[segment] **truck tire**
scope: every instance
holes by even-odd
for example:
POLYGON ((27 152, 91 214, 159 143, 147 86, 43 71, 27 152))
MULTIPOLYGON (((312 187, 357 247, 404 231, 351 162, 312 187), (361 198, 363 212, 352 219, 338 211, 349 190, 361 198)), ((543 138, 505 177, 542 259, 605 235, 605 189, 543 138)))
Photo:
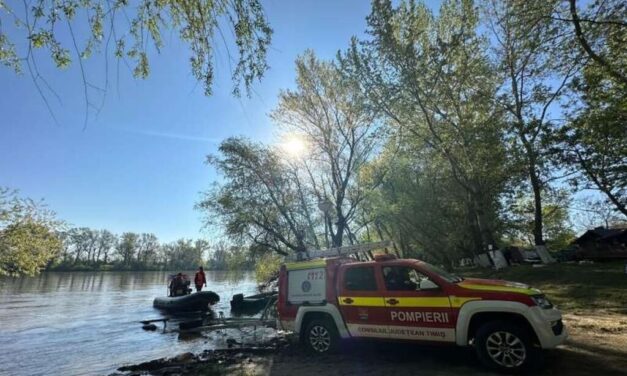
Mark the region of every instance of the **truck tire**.
POLYGON ((308 324, 303 337, 304 344, 310 352, 317 354, 327 354, 336 352, 339 344, 339 335, 336 326, 330 320, 320 319, 314 319, 308 324))
POLYGON ((475 345, 478 358, 486 367, 502 372, 513 373, 521 372, 536 366, 540 359, 540 352, 538 348, 534 347, 531 334, 527 330, 509 322, 503 321, 492 321, 484 324, 477 329, 475 340, 475 345))

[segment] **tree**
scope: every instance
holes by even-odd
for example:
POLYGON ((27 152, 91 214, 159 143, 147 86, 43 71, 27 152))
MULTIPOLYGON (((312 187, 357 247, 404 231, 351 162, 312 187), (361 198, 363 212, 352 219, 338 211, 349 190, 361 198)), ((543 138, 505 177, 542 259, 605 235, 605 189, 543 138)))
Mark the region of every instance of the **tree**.
POLYGON ((57 254, 61 248, 61 242, 54 232, 48 227, 40 223, 30 221, 20 223, 15 223, 4 228, 0 234, 0 275, 12 276, 29 275, 35 275, 49 263, 57 254))
MULTIPOLYGON (((595 189, 603 193, 618 212, 627 217, 627 127, 627 61, 627 53, 624 46, 627 42, 627 13, 623 2, 607 1, 602 3, 594 2, 580 17, 575 1, 571 0, 569 9, 573 20, 566 20, 574 26, 576 39, 582 49, 581 53, 589 57, 582 70, 571 83, 570 87, 573 98, 567 109, 568 125, 564 127, 559 135, 561 156, 573 175, 570 180, 575 188, 595 189)), ((566 59, 566 63, 573 63, 566 59)))
MULTIPOLYGON (((542 215, 544 219, 543 236, 549 248, 556 250, 566 247, 574 238, 575 236, 569 216, 569 206, 571 202, 571 198, 567 191, 563 190, 551 190, 545 195, 542 215)), ((535 239, 533 231, 535 214, 535 208, 533 196, 520 194, 510 208, 505 219, 507 222, 507 231, 506 238, 511 242, 520 245, 535 245, 535 239)))
POLYGON ((209 268, 217 270, 222 270, 226 269, 227 265, 227 261, 228 245, 226 241, 222 240, 215 243, 212 248, 213 250, 209 259, 208 264, 209 268))
POLYGON ((428 163, 437 157, 447 163, 441 166, 448 169, 455 185, 463 190, 464 203, 472 221, 476 251, 485 250, 496 241, 495 211, 498 206, 498 195, 506 180, 503 138, 503 122, 501 112, 492 100, 497 89, 494 71, 485 54, 486 42, 477 34, 478 14, 471 1, 446 1, 441 6, 439 16, 435 17, 425 4, 403 1, 395 9, 389 1, 373 1, 372 11, 368 19, 368 34, 372 37, 364 41, 353 40, 351 48, 340 57, 344 73, 361 85, 362 91, 369 99, 371 105, 386 116, 388 122, 401 137, 409 140, 404 146, 423 159, 415 163, 428 163))
POLYGON ((194 242, 194 253, 196 264, 194 267, 195 268, 203 264, 204 264, 205 254, 209 251, 210 247, 210 246, 209 242, 203 239, 196 239, 194 242))
POLYGON ((574 219, 576 226, 579 232, 598 227, 610 228, 616 226, 623 226, 627 223, 622 215, 616 212, 614 205, 606 201, 591 197, 584 197, 578 201, 576 206, 573 209, 575 210, 574 219))
POLYGON ((138 240, 138 249, 136 257, 138 264, 145 266, 155 261, 155 257, 159 246, 158 238, 155 234, 142 233, 138 240))
POLYGON ((135 233, 129 232, 125 232, 121 236, 117 246, 117 252, 121 259, 122 266, 130 268, 138 248, 139 239, 139 235, 135 233))
POLYGON ((573 118, 571 127, 565 128, 562 132, 562 157, 572 172, 571 183, 576 189, 584 188, 597 190, 604 194, 618 212, 627 218, 627 131, 625 127, 627 123, 627 96, 620 96, 615 88, 599 88, 588 91, 588 97, 584 109, 573 118))
POLYGON ((208 243, 203 240, 198 240, 194 242, 190 239, 180 239, 174 242, 166 244, 163 248, 167 259, 166 268, 170 270, 185 270, 194 269, 203 264, 203 253, 208 249, 208 243))
POLYGON ((370 196, 364 208, 373 225, 371 230, 367 227, 366 240, 393 238, 406 257, 415 257, 443 265, 449 269, 458 258, 476 254, 477 233, 473 225, 474 221, 466 205, 465 192, 455 181, 447 167, 447 161, 442 158, 423 159, 416 151, 406 151, 402 148, 403 152, 397 154, 385 153, 375 162, 390 166, 383 182, 375 194, 370 196))
POLYGON ((78 0, 52 1, 37 0, 31 4, 24 3, 24 7, 8 5, 5 1, 0 1, 0 63, 20 74, 25 66, 48 108, 52 112, 42 89, 51 89, 39 72, 36 50, 42 49, 48 52, 54 64, 59 68, 66 68, 75 60, 79 65, 84 87, 86 113, 93 105, 87 92, 94 89, 106 90, 106 78, 104 88, 100 88, 88 80, 82 61, 102 49, 107 67, 109 54, 128 65, 127 58, 134 62, 133 76, 145 79, 150 73, 149 52, 151 48, 159 52, 164 45, 164 34, 171 32, 189 46, 191 70, 196 79, 202 82, 206 95, 211 95, 214 76, 214 52, 218 44, 225 46, 230 63, 235 62, 232 77, 234 82, 233 93, 239 95, 242 85, 248 91, 255 80, 262 77, 267 68, 266 56, 272 33, 259 0, 180 0, 174 1, 142 0, 137 3, 120 0, 113 1, 97 0, 82 1, 78 0), (232 32, 237 51, 237 58, 233 59, 228 49, 226 29, 232 32), (20 48, 22 41, 26 42, 25 48, 20 48), (87 30, 81 39, 82 30, 87 30), (63 40, 67 34, 68 41, 63 40))
POLYGON ((68 263, 71 256, 70 254, 71 252, 71 242, 70 233, 67 231, 59 231, 57 235, 62 244, 62 249, 60 255, 59 255, 61 259, 56 258, 58 259, 55 261, 59 261, 62 263, 68 263))
POLYGON ((249 265, 249 255, 244 248, 236 246, 231 246, 228 251, 227 264, 228 270, 241 270, 246 269, 249 265))
POLYGON ((312 211, 303 209, 299 191, 291 177, 288 165, 284 163, 278 152, 269 147, 239 138, 230 138, 222 142, 219 148, 221 156, 208 156, 207 162, 223 174, 225 183, 206 192, 203 199, 197 206, 205 215, 205 225, 210 226, 219 226, 223 228, 226 235, 236 242, 247 242, 284 255, 290 252, 305 252, 310 244, 315 244, 307 227, 310 220, 307 216, 312 211))
MULTIPOLYGON (((302 184, 298 171, 304 176, 304 190, 311 191, 321 206, 328 205, 324 217, 326 246, 341 247, 347 234, 351 244, 355 239, 355 228, 351 229, 351 224, 358 212, 359 206, 372 186, 360 186, 358 176, 362 167, 382 140, 375 114, 366 105, 365 99, 360 95, 359 88, 353 81, 344 79, 334 63, 321 61, 317 59, 312 51, 307 51, 296 60, 297 86, 295 90, 282 91, 279 97, 279 103, 271 116, 287 136, 296 137, 306 144, 306 155, 301 158, 297 156, 291 161, 295 167, 294 182, 298 185, 302 184)), ((303 203, 303 209, 308 207, 303 203)))
POLYGON ((594 51, 592 43, 588 40, 582 23, 590 23, 597 33, 596 38, 605 37, 614 48, 624 46, 625 40, 625 31, 627 27, 627 13, 624 3, 619 0, 614 0, 601 2, 595 2, 591 7, 590 17, 582 20, 579 16, 576 0, 569 0, 569 9, 572 25, 574 29, 577 41, 586 54, 595 64, 603 69, 607 75, 622 85, 627 87, 627 72, 625 72, 625 64, 624 59, 616 61, 610 56, 604 56, 603 52, 594 51), (602 29, 600 34, 598 29, 602 29))
POLYGON ((69 240, 71 241, 74 254, 74 258, 73 265, 77 265, 81 260, 87 263, 91 262, 91 255, 96 248, 98 232, 86 227, 79 228, 73 228, 69 230, 69 240))
POLYGON ((560 57, 566 55, 572 48, 568 32, 564 30, 563 25, 551 16, 557 17, 564 12, 559 1, 536 0, 532 1, 520 0, 502 2, 491 0, 484 3, 485 17, 493 38, 496 42, 494 46, 494 58, 502 80, 500 95, 498 101, 507 115, 510 127, 512 155, 519 156, 533 194, 534 202, 534 220, 533 232, 535 245, 540 248, 545 244, 543 224, 543 194, 547 189, 553 170, 550 165, 553 158, 551 154, 552 136, 558 124, 551 120, 551 110, 558 104, 564 93, 567 85, 580 66, 576 57, 570 59, 570 64, 562 65, 560 57))
POLYGON ((58 234, 62 228, 63 223, 56 219, 55 213, 47 209, 43 203, 26 198, 19 197, 16 191, 12 191, 7 188, 0 187, 0 276, 36 275, 62 250, 62 244, 58 234))
POLYGON ((116 235, 107 230, 101 230, 98 243, 98 255, 96 260, 99 261, 102 252, 103 258, 103 263, 106 264, 108 263, 108 257, 112 249, 116 247, 118 240, 116 235))

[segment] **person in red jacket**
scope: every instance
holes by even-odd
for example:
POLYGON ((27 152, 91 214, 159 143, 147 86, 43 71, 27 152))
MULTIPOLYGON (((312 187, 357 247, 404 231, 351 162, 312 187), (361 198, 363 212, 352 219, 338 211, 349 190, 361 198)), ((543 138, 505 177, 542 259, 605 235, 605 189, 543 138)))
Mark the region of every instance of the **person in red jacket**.
POLYGON ((196 272, 194 280, 197 293, 198 291, 199 293, 202 289, 203 285, 206 286, 206 279, 205 274, 202 267, 199 267, 199 270, 196 272))

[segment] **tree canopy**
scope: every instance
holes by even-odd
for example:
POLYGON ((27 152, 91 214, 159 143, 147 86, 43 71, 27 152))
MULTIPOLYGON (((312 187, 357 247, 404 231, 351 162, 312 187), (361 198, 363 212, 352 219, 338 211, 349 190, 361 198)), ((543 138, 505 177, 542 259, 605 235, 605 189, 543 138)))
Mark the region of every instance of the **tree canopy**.
POLYGON ((54 212, 47 209, 43 203, 20 197, 17 192, 0 186, 0 276, 35 275, 49 263, 61 250, 61 241, 57 235, 56 231, 61 228, 62 222, 56 219, 54 212))
POLYGON ((229 138, 209 161, 222 175, 224 182, 214 185, 199 206, 209 219, 206 224, 224 228, 226 236, 250 242, 251 249, 286 253, 380 239, 393 239, 406 253, 451 266, 461 257, 470 257, 494 247, 532 245, 557 249, 568 246, 573 237, 572 211, 577 196, 585 189, 596 189, 608 198, 596 204, 625 215, 625 89, 623 85, 625 8, 618 1, 594 2, 582 8, 573 1, 497 1, 447 0, 436 13, 420 1, 374 0, 367 21, 366 37, 352 39, 346 50, 339 52, 336 61, 321 61, 309 50, 296 60, 296 88, 279 93, 279 103, 271 115, 279 134, 275 146, 229 138), (298 137, 305 150, 296 158, 280 148, 284 137, 298 137))

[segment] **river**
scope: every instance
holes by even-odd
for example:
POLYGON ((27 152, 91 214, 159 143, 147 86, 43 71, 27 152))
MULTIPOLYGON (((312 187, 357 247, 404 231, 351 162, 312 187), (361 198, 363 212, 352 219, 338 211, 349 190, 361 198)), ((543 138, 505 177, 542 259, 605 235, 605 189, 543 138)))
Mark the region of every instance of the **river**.
MULTIPOLYGON (((83 272, 57 273, 51 272, 34 277, 14 278, 0 278, 0 375, 90 375, 112 373, 119 365, 136 363, 189 351, 196 352, 209 348, 224 347, 225 336, 220 333, 210 333, 203 336, 182 337, 175 333, 162 333, 160 322, 158 331, 153 332, 141 330, 140 320, 167 317, 164 313, 151 307, 154 296, 166 295, 166 284, 167 272, 83 272)), ((241 292, 246 294, 255 293, 256 287, 252 273, 235 273, 206 271, 208 289, 220 294, 221 301, 213 309, 229 316, 229 302, 233 294, 241 292)), ((174 321, 168 328, 176 326, 174 321)))

